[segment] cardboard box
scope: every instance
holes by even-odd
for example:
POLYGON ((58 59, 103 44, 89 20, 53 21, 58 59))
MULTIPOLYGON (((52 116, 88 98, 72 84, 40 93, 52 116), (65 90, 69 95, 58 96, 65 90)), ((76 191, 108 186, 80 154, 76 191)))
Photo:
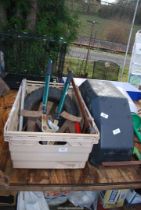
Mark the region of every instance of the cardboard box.
POLYGON ((104 191, 100 192, 100 196, 102 200, 103 206, 105 208, 109 208, 122 207, 124 204, 125 199, 129 190, 128 189, 125 189, 121 190, 112 190, 104 191))

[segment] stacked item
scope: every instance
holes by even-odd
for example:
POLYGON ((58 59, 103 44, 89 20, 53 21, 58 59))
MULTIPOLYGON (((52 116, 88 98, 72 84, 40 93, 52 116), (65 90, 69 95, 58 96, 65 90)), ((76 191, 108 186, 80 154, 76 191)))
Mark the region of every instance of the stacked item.
POLYGON ((113 190, 101 191, 100 194, 100 198, 101 198, 104 209, 110 209, 122 207, 124 205, 127 195, 129 191, 128 189, 123 189, 121 190, 113 190))

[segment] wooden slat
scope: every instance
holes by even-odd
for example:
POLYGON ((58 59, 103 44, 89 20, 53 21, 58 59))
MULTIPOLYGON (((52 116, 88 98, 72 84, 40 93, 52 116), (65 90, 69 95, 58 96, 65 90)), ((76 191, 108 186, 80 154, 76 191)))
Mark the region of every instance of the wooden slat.
POLYGON ((42 111, 33 111, 25 110, 21 110, 21 113, 20 114, 24 117, 38 118, 40 118, 42 114, 42 111))
POLYGON ((139 161, 127 161, 113 162, 115 161, 111 162, 103 162, 102 165, 106 167, 106 166, 109 167, 113 167, 124 166, 128 166, 141 165, 141 161, 137 160, 139 161))
MULTIPOLYGON (((39 170, 23 169, 14 169, 10 163, 9 163, 8 159, 4 170, 6 175, 9 175, 9 179, 10 183, 9 188, 11 190, 43 190, 41 191, 48 190, 56 191, 65 190, 100 190, 117 189, 132 188, 136 189, 141 187, 141 171, 139 166, 135 166, 113 167, 107 167, 109 168, 103 166, 95 167, 89 164, 88 163, 84 169, 74 169, 76 170, 70 169, 63 170, 57 169, 59 170, 49 169, 43 170, 37 169, 39 170)), ((5 189, 1 185, 0 190, 5 189)))
MULTIPOLYGON (((44 184, 44 181, 42 184, 36 185, 29 184, 23 185, 12 185, 8 188, 12 191, 40 191, 51 192, 49 191, 56 192, 73 191, 101 191, 105 190, 122 189, 139 189, 141 188, 141 184, 137 182, 129 183, 110 183, 109 185, 105 184, 101 185, 74 185, 76 184, 68 185, 59 185, 61 184, 56 185, 44 184)), ((3 188, 0 188, 0 190, 4 191, 3 190, 3 188)))
POLYGON ((95 125, 94 120, 91 115, 88 109, 85 104, 83 99, 80 93, 79 89, 76 85, 74 81, 74 78, 72 81, 73 88, 78 102, 82 115, 83 113, 84 119, 84 131, 87 128, 89 128, 89 132, 92 134, 96 134, 97 133, 98 135, 98 131, 97 129, 94 125, 94 123, 95 125))
POLYGON ((79 122, 80 123, 82 119, 82 117, 79 117, 72 115, 65 111, 64 110, 61 114, 61 118, 62 116, 63 118, 68 120, 72 122, 79 122))
POLYGON ((100 190, 113 189, 136 188, 140 188, 141 186, 141 173, 139 168, 133 167, 134 168, 128 167, 123 168, 106 169, 102 166, 101 166, 97 168, 87 164, 85 168, 86 169, 68 169, 64 170, 59 169, 53 170, 54 169, 48 170, 41 170, 13 169, 11 170, 18 172, 11 176, 10 182, 11 184, 10 189, 15 186, 15 189, 19 189, 21 190, 26 189, 35 190, 43 190, 47 189, 59 191, 61 186, 63 188, 61 189, 74 190, 100 190), (24 170, 29 172, 24 178, 24 175, 22 180, 23 184, 27 180, 29 181, 28 182, 25 186, 24 184, 20 185, 22 175, 24 170), (17 187, 20 186, 19 188, 17 187))

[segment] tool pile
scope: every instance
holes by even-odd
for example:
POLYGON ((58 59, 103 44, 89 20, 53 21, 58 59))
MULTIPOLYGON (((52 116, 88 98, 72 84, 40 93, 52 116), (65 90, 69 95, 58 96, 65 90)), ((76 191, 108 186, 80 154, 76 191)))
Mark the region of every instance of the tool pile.
MULTIPOLYGON (((49 116, 49 112, 47 108, 48 97, 49 93, 49 86, 51 74, 52 68, 52 60, 49 60, 49 61, 46 74, 45 84, 43 96, 42 109, 42 131, 45 132, 57 132, 59 129, 59 121, 61 113, 62 112, 65 100, 70 84, 72 80, 73 76, 71 71, 69 72, 61 94, 60 100, 58 105, 52 116, 49 116)), ((69 116, 68 112, 67 115, 68 116, 69 116)), ((65 117, 66 115, 62 116, 65 117)))
MULTIPOLYGON (((41 87, 33 91, 28 94, 24 91, 22 92, 21 101, 21 108, 20 106, 21 111, 19 127, 19 131, 28 131, 55 132, 66 133, 64 132, 73 133, 87 133, 91 131, 87 129, 89 128, 90 123, 87 116, 86 116, 84 107, 81 101, 82 101, 81 97, 75 84, 73 78, 73 72, 69 71, 66 79, 64 85, 63 83, 56 87, 56 84, 50 84, 50 81, 52 69, 52 61, 53 60, 49 59, 46 72, 45 81, 44 87, 41 87), (72 94, 72 86, 76 95, 80 103, 80 106, 73 92, 72 94), (79 108, 83 112, 80 114, 79 108)), ((24 79, 22 86, 25 91, 26 82, 24 79)))
MULTIPOLYGON (((74 132, 81 133, 81 125, 83 128, 82 117, 76 115, 80 114, 79 113, 76 102, 69 93, 70 84, 73 78, 73 75, 71 71, 69 71, 65 83, 60 85, 59 87, 55 87, 55 83, 50 86, 50 81, 52 69, 52 60, 50 59, 48 63, 47 68, 44 87, 35 90, 28 94, 24 91, 22 95, 21 104, 21 109, 22 113, 20 117, 20 121, 19 128, 20 131, 24 130, 25 131, 31 131, 54 132, 66 132, 76 133, 74 132)), ((26 81, 23 81, 23 89, 25 89, 26 81)))

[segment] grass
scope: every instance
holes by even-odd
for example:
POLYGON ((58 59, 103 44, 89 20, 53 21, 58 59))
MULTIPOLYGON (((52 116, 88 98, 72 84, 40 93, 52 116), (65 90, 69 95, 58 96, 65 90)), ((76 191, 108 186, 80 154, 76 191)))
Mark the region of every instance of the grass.
POLYGON ((78 35, 81 36, 88 36, 90 35, 91 25, 87 20, 91 20, 91 21, 95 20, 97 22, 94 29, 94 35, 96 32, 96 37, 100 38, 98 39, 102 39, 106 38, 103 36, 105 36, 103 32, 104 32, 105 26, 108 24, 109 20, 107 19, 103 19, 97 16, 88 15, 80 14, 78 15, 80 23, 78 31, 78 35))
MULTIPOLYGON (((98 39, 102 39, 106 40, 106 37, 107 27, 113 25, 114 23, 118 23, 116 19, 107 19, 101 18, 96 15, 88 15, 80 13, 78 13, 79 22, 80 22, 78 30, 78 36, 90 36, 91 28, 91 24, 87 21, 89 20, 93 21, 94 19, 96 22, 96 23, 93 29, 93 36, 94 36, 98 39)), ((83 60, 70 57, 68 57, 66 58, 65 67, 65 72, 66 72, 68 67, 72 69, 74 72, 75 76, 85 75, 85 61, 83 60)), ((93 72, 93 62, 89 62, 87 66, 86 72, 88 73, 88 77, 92 78, 93 72)), ((128 68, 126 67, 123 73, 121 81, 126 82, 128 81, 128 68)), ((133 30, 132 37, 131 41, 133 42, 137 31, 140 30, 140 26, 139 25, 135 25, 133 30)), ((120 80, 120 72, 122 71, 120 68, 119 76, 118 80, 120 80)), ((127 31, 127 40, 128 38, 129 33, 127 31)), ((97 77, 100 77, 100 75, 97 75, 97 77)), ((101 70, 102 70, 103 67, 101 68, 100 66, 101 70)), ((101 77, 102 75, 102 71, 101 72, 101 77)), ((129 27, 130 29, 130 24, 129 27)), ((112 70, 111 73, 112 75, 112 70)), ((124 26, 124 23, 123 24, 124 26)))
POLYGON ((118 80, 119 70, 119 66, 117 64, 109 62, 102 61, 98 61, 96 63, 95 61, 94 72, 93 78, 95 79, 99 79, 108 80, 116 81, 118 80))
MULTIPOLYGON (((128 80, 128 73, 129 69, 126 67, 124 70, 121 81, 123 82, 127 82, 128 80)), ((122 69, 120 69, 120 73, 121 73, 122 69)), ((121 74, 119 74, 119 75, 120 75, 121 74)), ((119 79, 120 81, 120 78, 119 79)))
MULTIPOLYGON (((93 62, 88 62, 86 70, 86 72, 85 71, 85 60, 73 58, 71 57, 66 57, 65 61, 64 70, 64 74, 66 74, 68 69, 68 68, 72 70, 76 78, 77 77, 85 77, 85 72, 89 78, 92 78, 93 76, 93 62)), ((105 71, 104 73, 104 68, 103 64, 98 64, 95 69, 95 73, 97 68, 97 73, 94 78, 100 79, 104 79, 105 77, 104 78, 105 71)), ((114 71, 115 69, 117 73, 117 67, 111 66, 108 72, 108 73, 107 77, 111 79, 108 80, 116 80, 117 78, 116 74, 114 74, 114 71)), ((127 82, 128 78, 128 68, 125 68, 125 69, 122 76, 122 82, 127 82)), ((119 71, 119 76, 118 80, 120 80, 120 74, 122 70, 121 68, 119 71)))
MULTIPOLYGON (((104 19, 99 17, 95 15, 90 15, 78 14, 79 22, 80 22, 78 30, 78 36, 90 36, 91 26, 91 24, 86 20, 95 20, 97 23, 94 28, 94 33, 92 34, 96 35, 96 38, 99 39, 106 39, 106 33, 108 25, 112 25, 113 22, 117 20, 111 19, 106 19, 106 18, 104 19)), ((132 41, 134 41, 134 38, 137 31, 140 30, 140 25, 135 25, 133 31, 132 37, 132 41)), ((128 37, 127 38, 128 40, 128 37)))
POLYGON ((89 74, 88 75, 88 77, 92 77, 93 66, 93 62, 88 62, 87 67, 85 72, 85 64, 86 64, 85 60, 79 59, 78 58, 66 57, 65 62, 64 69, 64 73, 67 73, 67 70, 68 68, 72 70, 76 78, 78 75, 79 77, 84 76, 85 73, 89 74))

